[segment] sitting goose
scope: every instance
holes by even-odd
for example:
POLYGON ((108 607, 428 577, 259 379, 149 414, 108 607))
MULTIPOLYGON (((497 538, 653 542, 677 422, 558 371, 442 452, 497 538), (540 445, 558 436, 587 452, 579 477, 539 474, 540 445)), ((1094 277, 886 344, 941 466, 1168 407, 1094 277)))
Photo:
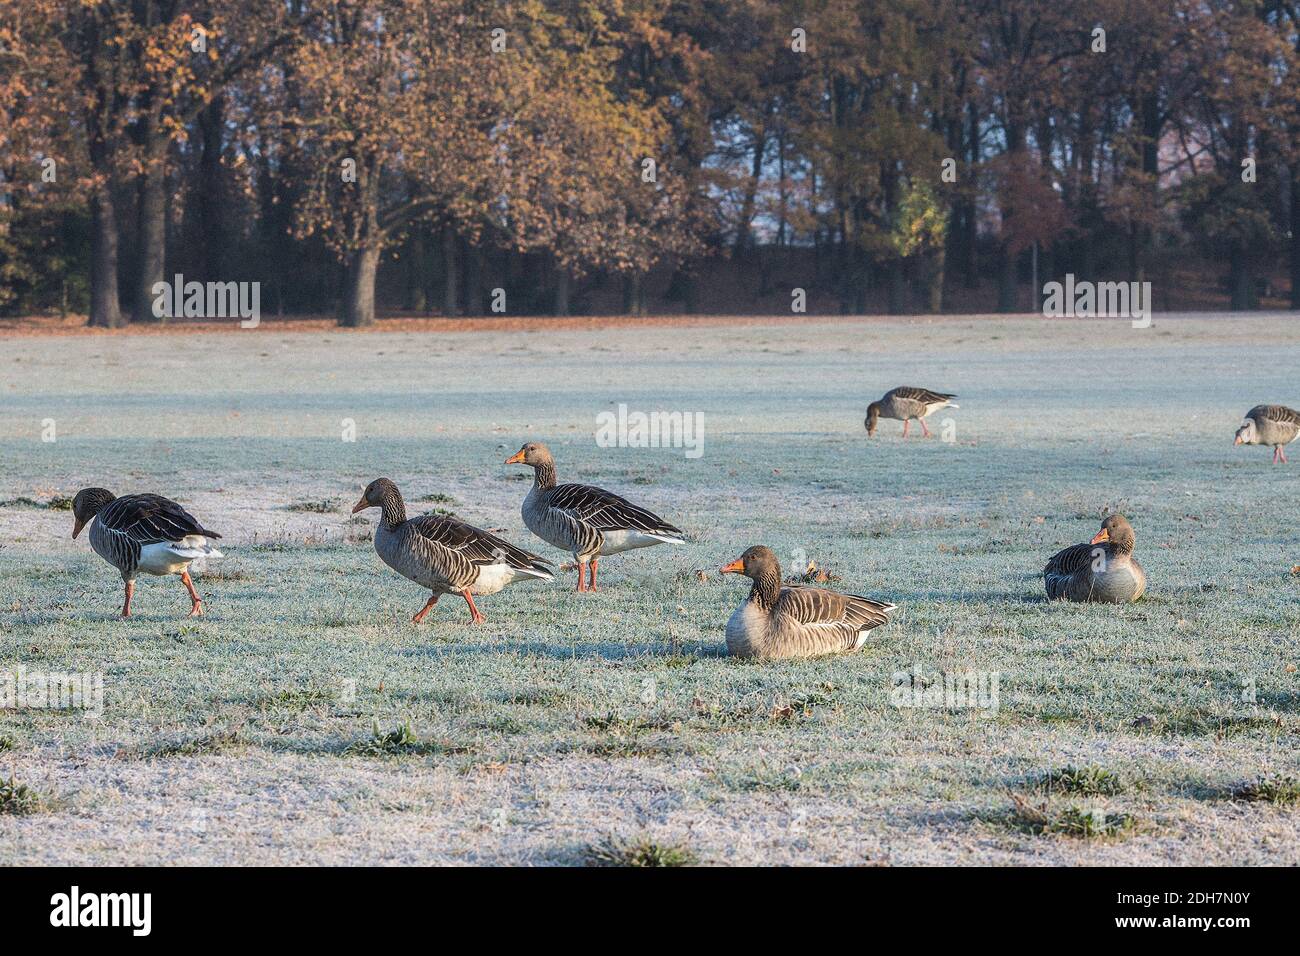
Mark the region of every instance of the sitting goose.
POLYGON ((740 573, 754 580, 750 594, 729 619, 726 629, 727 650, 731 656, 764 659, 809 657, 858 650, 865 644, 869 631, 888 622, 897 606, 863 597, 800 585, 783 585, 779 562, 774 552, 766 546, 754 546, 746 550, 740 558, 720 568, 721 573, 740 573))
POLYGON ((1147 576, 1133 555, 1135 536, 1132 526, 1122 514, 1112 514, 1103 521, 1100 530, 1088 544, 1077 544, 1064 549, 1052 557, 1044 568, 1045 586, 1049 599, 1064 599, 1077 602, 1128 603, 1139 600, 1145 590, 1147 576))
POLYGON ((117 497, 105 489, 92 487, 80 490, 73 499, 74 527, 72 537, 76 539, 83 527, 93 519, 89 534, 90 545, 96 553, 119 570, 125 585, 125 599, 120 617, 129 618, 136 576, 141 572, 157 576, 179 574, 192 602, 190 617, 203 616, 203 607, 188 571, 190 563, 201 557, 219 557, 223 555, 207 540, 221 538, 219 534, 206 530, 176 502, 156 494, 140 494, 117 497))
POLYGON ((904 421, 903 438, 907 438, 910 419, 919 420, 925 437, 931 437, 924 419, 942 408, 960 408, 950 400, 956 398, 955 394, 938 393, 925 388, 901 386, 888 391, 879 401, 873 402, 868 406, 865 424, 869 436, 873 436, 877 428, 879 418, 883 417, 904 421))
POLYGON ((608 491, 591 486, 573 483, 557 485, 554 459, 546 445, 530 441, 504 464, 525 464, 535 468, 535 481, 522 506, 523 521, 533 533, 555 547, 572 552, 578 564, 578 591, 597 590, 597 562, 601 556, 663 543, 684 544, 683 532, 652 513, 608 491), (586 582, 586 569, 590 563, 590 589, 586 582))
POLYGON ((518 579, 553 580, 546 561, 492 534, 449 516, 428 515, 407 519, 403 499, 396 485, 385 477, 370 482, 352 511, 353 515, 370 507, 381 507, 381 520, 374 536, 374 547, 383 562, 402 575, 433 592, 426 604, 411 620, 420 624, 442 594, 459 593, 467 602, 473 624, 483 623, 484 618, 475 605, 472 595, 491 595, 518 579))
POLYGON ((1300 432, 1300 413, 1288 407, 1279 405, 1258 405, 1247 412, 1243 423, 1236 433, 1234 445, 1249 444, 1274 445, 1273 463, 1288 463, 1282 447, 1295 439, 1300 432))

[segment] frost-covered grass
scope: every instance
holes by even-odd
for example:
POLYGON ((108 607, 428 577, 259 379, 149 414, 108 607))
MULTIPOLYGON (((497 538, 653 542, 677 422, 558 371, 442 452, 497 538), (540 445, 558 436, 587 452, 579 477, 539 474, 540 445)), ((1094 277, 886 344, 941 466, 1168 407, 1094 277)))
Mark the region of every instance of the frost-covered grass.
POLYGON ((1300 768, 1299 458, 1274 468, 1268 449, 1231 447, 1242 413, 1258 402, 1300 403, 1300 333, 1292 316, 1163 318, 1145 332, 1121 322, 970 318, 482 334, 287 334, 268 328, 217 335, 0 339, 0 669, 103 674, 104 717, 32 709, 0 712, 0 771, 43 797, 32 813, 0 814, 0 863, 393 862, 585 863, 598 848, 634 848, 627 860, 882 863, 1300 863, 1300 813, 1285 799, 1224 799, 1255 780, 1291 780, 1300 768), (686 547, 649 549, 603 561, 599 595, 573 595, 574 571, 552 585, 522 584, 478 601, 488 624, 474 628, 460 599, 445 597, 422 627, 408 623, 424 593, 382 567, 368 540, 377 512, 347 513, 368 480, 387 474, 405 491, 410 511, 447 510, 563 561, 522 527, 523 469, 500 464, 528 437, 550 443, 564 478, 599 483, 645 503, 690 532, 686 547), (789 567, 813 559, 841 588, 898 602, 903 612, 853 657, 770 664, 739 663, 721 656, 723 624, 746 591, 739 579, 708 573, 756 542, 773 546, 789 567), (141 579, 132 622, 117 621, 121 580, 71 534, 71 513, 49 506, 88 484, 174 496, 223 537, 225 558, 194 574, 210 614, 187 621, 188 598, 177 579, 141 579), (1108 508, 1129 515, 1150 580, 1147 599, 1125 608, 1046 604, 1037 572, 1055 549, 1090 538, 1108 508), (705 450, 596 448, 596 415, 617 406, 705 414, 705 450), (961 409, 934 416, 935 439, 902 441, 893 421, 869 442, 861 425, 867 402, 898 383, 958 392, 961 409), (894 686, 931 687, 947 672, 997 673, 998 708, 895 707, 894 686), (1042 826, 1014 825, 1064 767, 1088 780, 1051 799, 1042 826))

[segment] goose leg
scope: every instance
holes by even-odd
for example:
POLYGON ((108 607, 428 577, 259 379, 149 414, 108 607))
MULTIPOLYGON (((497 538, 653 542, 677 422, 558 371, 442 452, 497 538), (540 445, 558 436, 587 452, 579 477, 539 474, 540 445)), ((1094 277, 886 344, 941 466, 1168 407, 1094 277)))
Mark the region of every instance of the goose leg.
POLYGON ((1278 458, 1279 458, 1281 463, 1288 463, 1283 446, 1279 445, 1276 449, 1278 458))
POLYGON ((440 595, 435 593, 431 595, 424 607, 413 616, 412 623, 421 623, 430 611, 439 600, 440 595))
POLYGON ((907 439, 910 423, 910 419, 905 419, 903 428, 902 437, 907 439))
POLYGON ((921 426, 923 430, 923 435, 927 438, 931 437, 931 433, 929 431, 924 418, 920 418, 922 419, 918 419, 921 426))
POLYGON ((130 618, 130 606, 134 590, 134 580, 129 580, 125 582, 125 600, 120 616, 123 618, 130 618))
POLYGON ((468 590, 463 590, 461 593, 467 603, 472 615, 472 623, 477 624, 483 623, 485 619, 483 615, 479 612, 474 603, 472 596, 468 590))
POLYGON ((598 557, 592 559, 590 563, 590 591, 597 591, 597 573, 598 557))
POLYGON ((587 562, 578 561, 578 583, 575 591, 582 592, 587 590, 586 582, 587 572, 587 562))
POLYGON ((204 613, 201 600, 197 593, 191 578, 187 569, 181 573, 181 580, 187 590, 192 601, 192 609, 189 615, 191 617, 203 616, 204 613))

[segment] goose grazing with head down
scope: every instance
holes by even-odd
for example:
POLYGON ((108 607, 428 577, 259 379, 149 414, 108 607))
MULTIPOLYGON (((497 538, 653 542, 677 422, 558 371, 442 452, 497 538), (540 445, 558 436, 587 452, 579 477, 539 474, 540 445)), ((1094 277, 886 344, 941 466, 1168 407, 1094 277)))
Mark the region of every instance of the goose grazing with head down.
POLYGON ((517 580, 530 579, 550 581, 553 577, 545 560, 494 535, 450 516, 428 515, 407 519, 404 501, 395 484, 387 478, 379 478, 369 484, 352 510, 354 514, 371 507, 381 508, 381 520, 374 536, 374 547, 382 561, 394 570, 433 592, 426 604, 411 620, 419 624, 443 594, 458 593, 466 600, 473 624, 483 623, 484 618, 474 603, 473 595, 492 595, 517 580))
POLYGON ((523 521, 533 533, 555 547, 570 551, 578 563, 578 591, 597 590, 597 565, 601 556, 664 543, 684 544, 683 532, 647 510, 603 489, 581 484, 557 484, 555 462, 546 445, 530 441, 504 463, 529 465, 535 469, 535 481, 522 506, 523 521), (586 581, 586 569, 590 565, 590 588, 586 581))
POLYGON ((1135 536, 1132 526, 1122 514, 1112 514, 1104 520, 1098 533, 1086 544, 1076 544, 1057 553, 1048 562, 1044 569, 1045 586, 1049 599, 1062 599, 1079 602, 1128 603, 1138 600, 1145 592, 1146 574, 1133 555, 1135 536))
POLYGON ((766 546, 754 546, 746 550, 740 558, 720 568, 721 573, 740 573, 752 579, 753 585, 747 598, 732 615, 726 627, 726 639, 729 655, 738 657, 768 659, 810 657, 858 650, 864 645, 871 630, 888 622, 897 606, 854 595, 801 585, 783 585, 779 562, 774 552, 766 546))
POLYGON ((938 393, 921 387, 901 386, 888 391, 880 400, 870 403, 864 423, 870 437, 874 435, 881 417, 903 421, 903 437, 907 438, 910 421, 914 419, 920 422, 925 437, 931 437, 924 419, 942 408, 960 408, 950 400, 956 398, 956 394, 938 393))
POLYGON ((72 537, 76 538, 84 527, 92 521, 89 538, 92 549, 121 573, 126 588, 121 617, 129 618, 136 576, 140 573, 155 575, 179 574, 192 602, 191 617, 203 616, 203 607, 188 570, 191 563, 200 557, 220 557, 222 553, 211 545, 208 539, 219 539, 220 535, 205 529, 176 502, 155 494, 128 495, 118 498, 105 489, 92 487, 79 490, 73 501, 74 525, 72 537))
POLYGON ((1234 445, 1249 444, 1274 445, 1273 463, 1288 463, 1283 448, 1300 434, 1300 412, 1282 405, 1258 405, 1247 412, 1243 423, 1236 433, 1234 445))

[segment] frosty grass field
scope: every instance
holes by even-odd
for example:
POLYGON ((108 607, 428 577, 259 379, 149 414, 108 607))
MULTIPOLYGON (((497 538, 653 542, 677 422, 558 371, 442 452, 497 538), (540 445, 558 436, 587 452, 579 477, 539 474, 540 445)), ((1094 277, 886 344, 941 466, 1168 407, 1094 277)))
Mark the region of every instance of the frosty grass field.
POLYGON ((1121 321, 966 318, 666 327, 458 334, 240 331, 211 335, 0 338, 0 670, 103 673, 104 716, 36 709, 0 711, 0 779, 30 788, 20 796, 0 785, 0 863, 578 863, 627 856, 709 863, 1300 863, 1297 777, 1300 736, 1300 548, 1296 506, 1300 464, 1271 466, 1269 449, 1231 446, 1243 413, 1258 402, 1299 403, 1300 336, 1293 316, 1158 317, 1150 330, 1121 321), (347 514, 369 479, 392 476, 415 512, 442 507, 558 561, 571 561, 528 534, 518 511, 532 472, 501 464, 528 437, 550 443, 563 479, 594 482, 639 500, 689 532, 689 546, 645 549, 602 562, 600 594, 575 596, 573 571, 479 600, 487 625, 471 627, 462 600, 445 598, 421 627, 408 623, 427 593, 382 567, 368 539, 378 513, 347 514), (770 665, 721 657, 724 624, 749 582, 713 571, 756 542, 774 546, 791 572, 801 551, 837 577, 832 586, 897 602, 902 612, 857 655, 770 665), (192 622, 179 579, 141 578, 131 622, 120 622, 121 579, 71 533, 72 515, 47 503, 87 485, 171 495, 223 537, 225 555, 194 574, 209 616, 192 622), (1130 607, 1047 604, 1038 572, 1054 550, 1090 538, 1107 508, 1129 515, 1150 580, 1147 598, 1130 607), (622 402, 632 410, 704 413, 704 452, 596 447, 596 416, 622 402), (867 403, 898 383, 958 392, 961 409, 934 416, 935 439, 902 441, 895 421, 869 442, 861 423, 867 403), (925 681, 967 669, 998 675, 997 710, 891 704, 893 675, 919 671, 925 681), (356 442, 341 441, 344 418, 355 421, 356 442), (42 442, 43 420, 54 419, 57 440, 42 442))

